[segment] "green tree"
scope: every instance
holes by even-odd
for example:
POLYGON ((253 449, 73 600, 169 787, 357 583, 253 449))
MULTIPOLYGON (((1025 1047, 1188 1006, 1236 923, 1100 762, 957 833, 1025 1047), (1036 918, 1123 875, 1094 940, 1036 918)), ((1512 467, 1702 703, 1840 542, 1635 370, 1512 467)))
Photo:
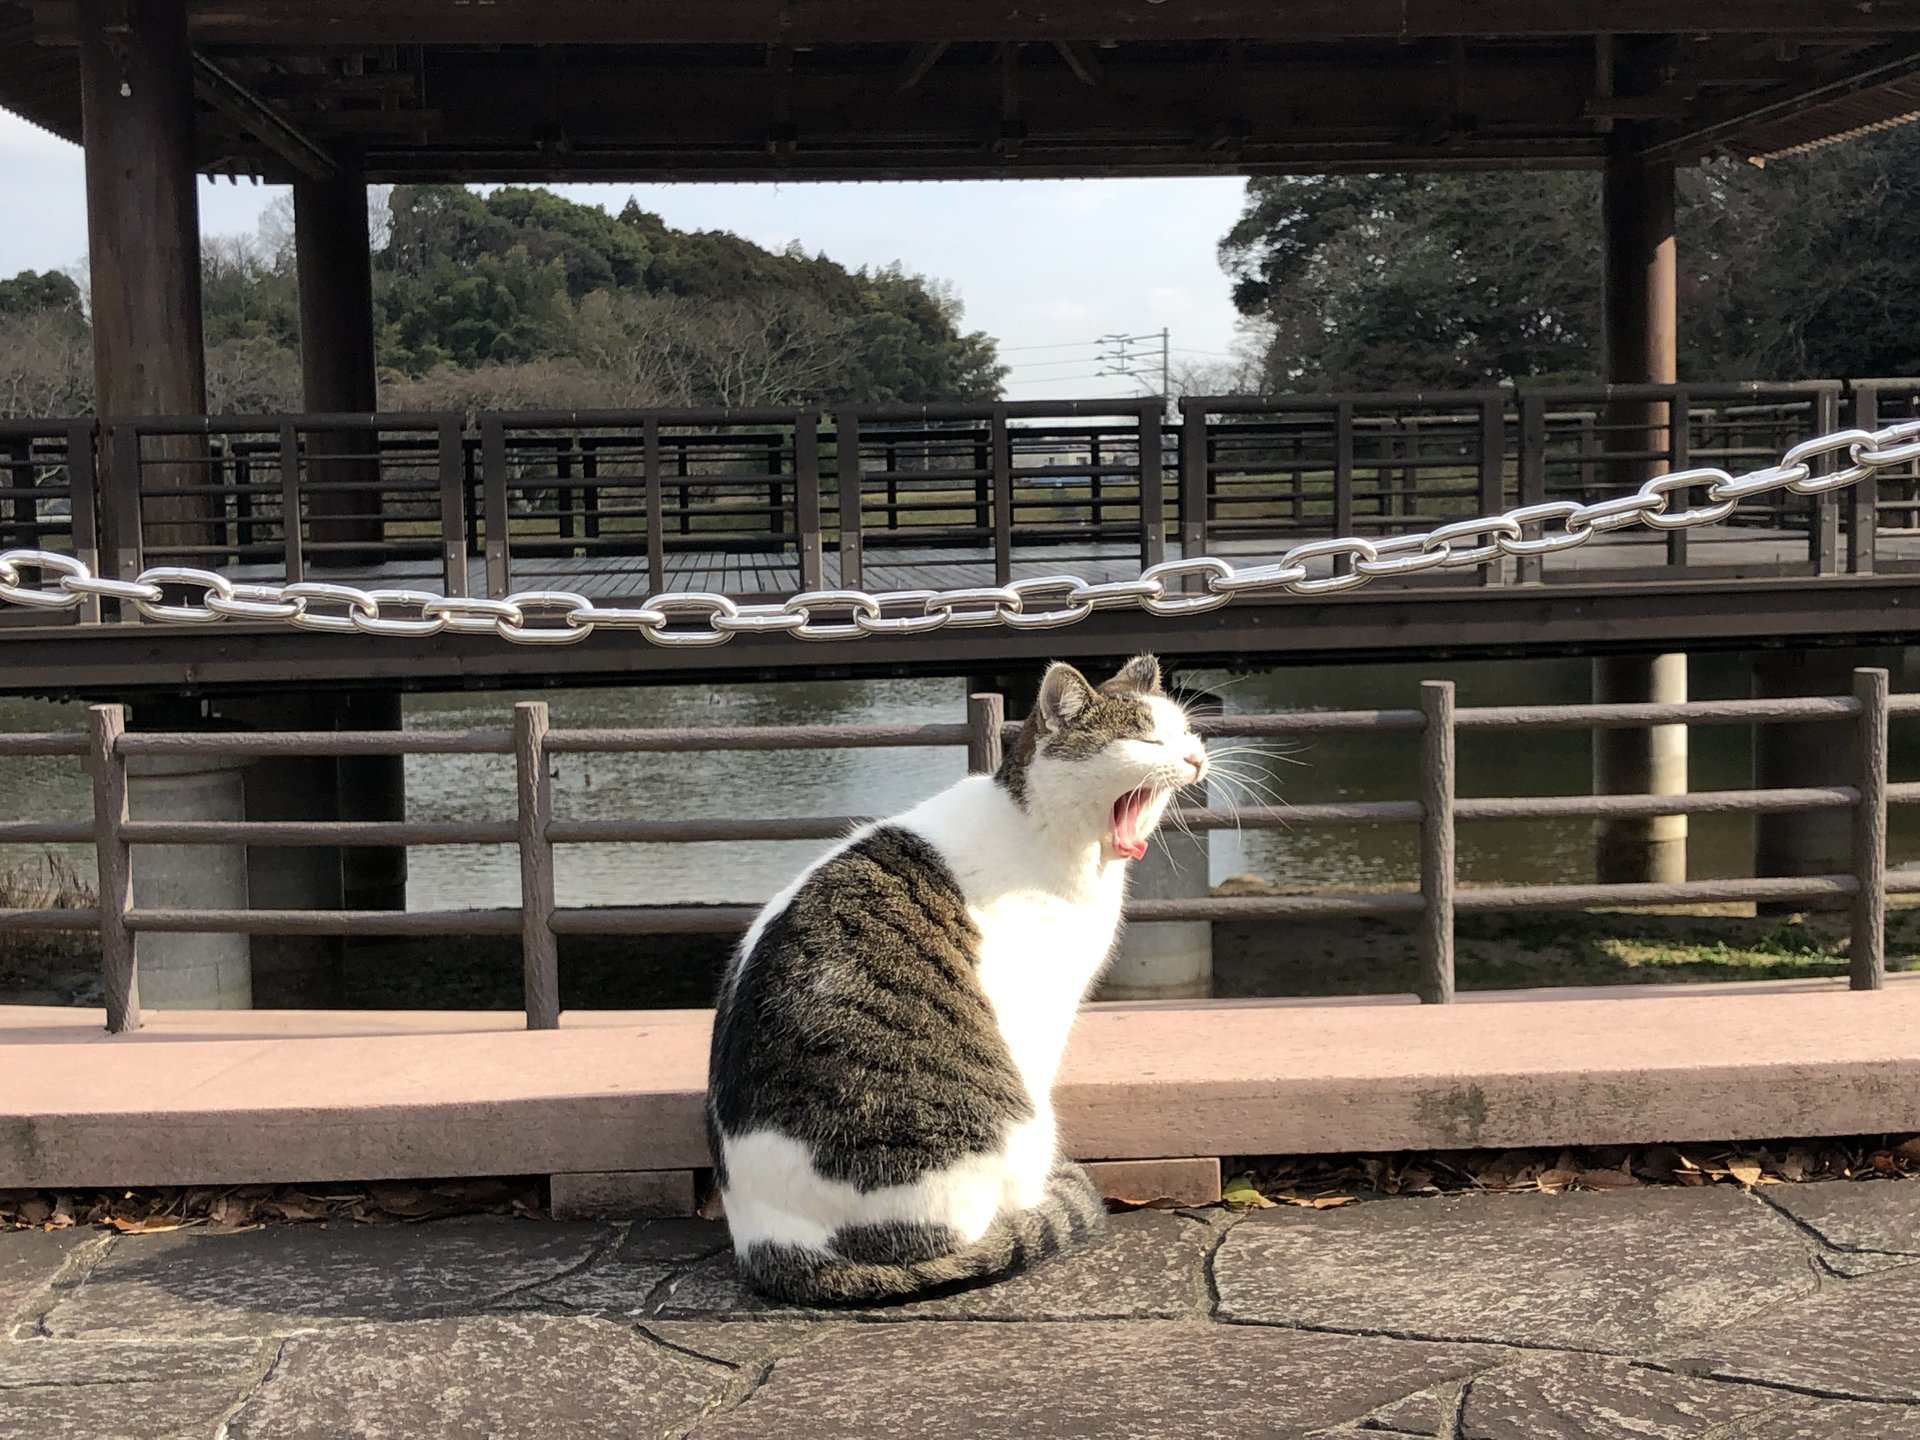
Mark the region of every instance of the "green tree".
POLYGON ((0 279, 0 316, 25 315, 41 311, 69 311, 77 315, 82 309, 82 293, 75 281, 67 275, 58 271, 37 272, 23 271, 9 279, 0 279))
MULTIPOLYGON (((1266 331, 1264 382, 1268 388, 1387 389, 1580 379, 1596 376, 1600 362, 1599 186, 1593 174, 1506 173, 1263 179, 1249 182, 1245 210, 1220 247, 1239 308, 1266 331)), ((1920 363, 1920 128, 1907 126, 1759 167, 1722 160, 1680 174, 1677 219, 1681 375, 1695 380, 1908 374, 1920 363)))

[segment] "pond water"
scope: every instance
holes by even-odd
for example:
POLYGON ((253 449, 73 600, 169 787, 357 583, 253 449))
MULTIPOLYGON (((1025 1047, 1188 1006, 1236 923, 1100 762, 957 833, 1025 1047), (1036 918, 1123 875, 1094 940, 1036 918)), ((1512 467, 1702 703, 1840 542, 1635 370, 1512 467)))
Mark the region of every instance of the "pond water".
MULTIPOLYGON (((964 773, 964 753, 956 748, 567 756, 554 759, 556 812, 569 817, 793 816, 891 813, 931 793, 964 773)), ((955 678, 547 692, 555 728, 957 721, 964 718, 964 683, 955 678)), ((1238 674, 1195 672, 1187 678, 1216 692, 1229 712, 1414 706, 1420 679, 1453 678, 1462 705, 1570 702, 1588 699, 1588 662, 1568 660, 1320 667, 1238 674)), ((562 847, 556 860, 561 905, 760 901, 781 887, 823 842, 562 847)), ((1387 734, 1306 738, 1235 755, 1227 763, 1246 783, 1222 780, 1214 795, 1258 803, 1263 789, 1290 803, 1413 798, 1417 793, 1417 735, 1387 734)), ((1317 826, 1214 835, 1212 877, 1251 873, 1290 887, 1372 886, 1414 879, 1417 832, 1406 826, 1317 826)), ((1468 733, 1458 738, 1460 795, 1586 793, 1591 780, 1587 732, 1468 733)), ((1460 874, 1467 883, 1546 883, 1591 880, 1591 825, 1573 822, 1464 822, 1459 835, 1460 874)), ((514 780, 507 756, 433 756, 406 762, 410 819, 511 819, 514 780)), ((509 905, 517 901, 517 856, 510 847, 422 847, 410 856, 409 903, 415 908, 509 905)), ((0 758, 0 819, 84 815, 89 795, 77 762, 0 758)), ((1751 820, 1709 815, 1692 820, 1689 869, 1697 879, 1750 873, 1751 820)), ((1739 727, 1702 727, 1692 736, 1691 785, 1698 790, 1750 785, 1750 734, 1739 727)), ((409 727, 441 729, 502 724, 516 694, 409 696, 405 711, 409 727)), ((0 698, 0 731, 79 728, 84 718, 79 706, 0 698)), ((1747 694, 1745 661, 1732 655, 1695 657, 1691 684, 1695 699, 1747 694)), ((1891 846, 1894 864, 1920 861, 1920 807, 1895 807, 1891 846)), ((1920 778, 1920 724, 1894 726, 1894 778, 1920 778)), ((0 866, 32 858, 19 847, 0 847, 0 866)), ((71 853, 81 869, 91 869, 88 851, 71 853)))

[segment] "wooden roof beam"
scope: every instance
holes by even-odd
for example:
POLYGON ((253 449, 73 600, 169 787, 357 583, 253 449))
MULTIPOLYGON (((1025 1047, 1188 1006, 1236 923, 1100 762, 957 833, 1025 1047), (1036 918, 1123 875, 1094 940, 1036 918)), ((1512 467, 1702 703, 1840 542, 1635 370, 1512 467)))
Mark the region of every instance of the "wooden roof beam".
POLYGON ((193 85, 198 99, 228 119, 303 176, 319 180, 331 179, 339 170, 334 156, 204 54, 192 54, 193 85))
POLYGON ((1764 103, 1730 101, 1708 109, 1705 114, 1650 143, 1643 153, 1649 160, 1682 159, 1707 153, 1751 126, 1796 115, 1875 86, 1920 73, 1920 47, 1909 45, 1881 47, 1835 66, 1819 79, 1800 85, 1764 103))
MULTIPOLYGON (((353 42, 429 44, 778 43, 801 44, 1051 40, 1264 40, 1294 42, 1469 37, 1568 37, 1601 34, 1709 33, 1823 37, 1920 32, 1920 0, 1578 0, 1290 0, 1191 0, 1179 5, 1130 0, 1059 0, 1043 9, 1008 0, 659 0, 617 6, 602 0, 497 0, 487 5, 448 5, 442 0, 191 0, 190 34, 195 44, 295 50, 353 42)), ((78 35, 72 0, 39 0, 35 18, 42 37, 71 44, 78 35)))

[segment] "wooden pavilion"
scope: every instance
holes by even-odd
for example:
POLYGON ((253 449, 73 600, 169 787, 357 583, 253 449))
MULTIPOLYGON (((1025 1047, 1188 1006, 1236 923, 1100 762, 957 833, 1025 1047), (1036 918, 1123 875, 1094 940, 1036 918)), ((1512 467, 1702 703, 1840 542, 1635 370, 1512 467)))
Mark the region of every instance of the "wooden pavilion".
POLYGON ((1609 380, 1673 379, 1673 169, 1716 154, 1762 159, 1920 114, 1920 0, 1041 0, 646 0, 41 0, 0 2, 0 105, 86 147, 99 404, 102 415, 195 414, 204 410, 195 175, 250 176, 295 187, 308 409, 319 412, 375 408, 363 186, 402 180, 799 180, 1308 173, 1442 168, 1603 167, 1606 173, 1609 380))
MULTIPOLYGON (((1605 379, 1669 385, 1676 380, 1675 169, 1715 155, 1761 160, 1920 115, 1920 0, 953 0, 8 0, 0 0, 0 105, 86 148, 97 405, 103 421, 205 412, 196 176, 225 175, 292 184, 296 217, 305 403, 308 411, 359 416, 377 408, 365 186, 393 181, 852 180, 1588 167, 1604 171, 1605 379)), ((1656 663, 1634 657, 1596 680, 1602 698, 1671 698, 1656 663)), ((1627 788, 1644 788, 1655 759, 1637 734, 1606 768, 1627 788)), ((1666 424, 1664 400, 1615 417, 1654 433, 1666 424)), ((358 723, 398 723, 397 697, 387 695, 358 723)), ((397 764, 380 803, 397 808, 397 764)))

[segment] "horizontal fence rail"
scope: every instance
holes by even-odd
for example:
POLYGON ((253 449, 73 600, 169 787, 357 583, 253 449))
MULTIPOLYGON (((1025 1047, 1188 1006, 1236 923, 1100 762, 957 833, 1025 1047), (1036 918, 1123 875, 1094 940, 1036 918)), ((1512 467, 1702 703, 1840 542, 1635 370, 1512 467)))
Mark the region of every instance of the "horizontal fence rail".
MULTIPOLYGON (((553 730, 543 701, 516 704, 510 726, 456 730, 129 733, 122 706, 94 706, 86 732, 0 735, 0 754, 85 758, 94 791, 91 817, 0 824, 0 842, 92 843, 98 869, 98 903, 84 908, 0 910, 0 932, 97 931, 109 1029, 123 1032, 139 1025, 138 936, 162 933, 282 935, 519 935, 529 1027, 558 1025, 558 936, 719 932, 744 931, 758 909, 753 904, 565 907, 555 901, 556 845, 835 840, 867 817, 577 818, 555 814, 549 762, 556 755, 964 746, 972 773, 995 770, 1019 727, 1008 723, 1000 695, 972 695, 963 723, 553 730), (488 754, 511 759, 516 799, 513 819, 493 821, 296 821, 133 819, 129 805, 129 761, 148 756, 234 757, 488 754), (154 908, 136 902, 132 850, 141 845, 401 847, 474 844, 518 849, 522 903, 511 907, 421 910, 154 908)), ((1920 782, 1889 783, 1887 733, 1891 718, 1920 716, 1920 694, 1891 695, 1885 670, 1860 669, 1848 696, 1689 702, 1456 707, 1452 682, 1424 682, 1417 708, 1197 717, 1196 728, 1210 738, 1404 732, 1420 754, 1418 796, 1394 800, 1230 807, 1184 804, 1169 819, 1196 832, 1312 825, 1400 825, 1418 827, 1419 881, 1414 891, 1135 899, 1126 908, 1132 922, 1410 916, 1417 926, 1421 1000, 1443 1004, 1454 996, 1454 916, 1499 911, 1766 901, 1843 903, 1851 910, 1850 985, 1876 990, 1884 983, 1887 894, 1920 892, 1920 867, 1888 869, 1887 807, 1920 803, 1920 782), (1739 725, 1827 722, 1856 758, 1850 784, 1670 793, 1458 798, 1454 741, 1461 731, 1739 725), (1852 817, 1851 863, 1845 873, 1645 883, 1459 887, 1454 838, 1459 822, 1844 811, 1852 817)))
MULTIPOLYGON (((1736 473, 1768 465, 1795 442, 1846 426, 1872 428, 1920 418, 1920 378, 1550 388, 1472 391, 1113 400, 566 412, 329 414, 0 422, 0 551, 68 554, 108 582, 167 567, 217 571, 240 590, 219 609, 229 625, 275 618, 248 586, 308 584, 316 612, 348 622, 326 584, 372 587, 410 616, 434 599, 464 600, 469 619, 511 594, 781 598, 829 589, 909 592, 989 585, 1064 573, 1110 582, 1171 559, 1262 556, 1335 535, 1379 542, 1516 508, 1606 504, 1669 472, 1711 465, 1736 473)), ((1920 454, 1837 493, 1763 493, 1705 529, 1623 527, 1583 550, 1538 549, 1460 570, 1406 566, 1377 582, 1396 586, 1527 585, 1686 576, 1787 579, 1920 571, 1920 454)), ((148 623, 125 584, 121 594, 91 592, 76 610, 0 614, 0 624, 148 623)), ((206 598, 183 582, 167 603, 206 598)))

